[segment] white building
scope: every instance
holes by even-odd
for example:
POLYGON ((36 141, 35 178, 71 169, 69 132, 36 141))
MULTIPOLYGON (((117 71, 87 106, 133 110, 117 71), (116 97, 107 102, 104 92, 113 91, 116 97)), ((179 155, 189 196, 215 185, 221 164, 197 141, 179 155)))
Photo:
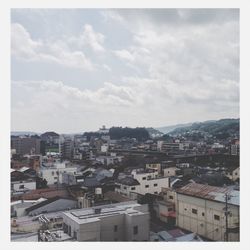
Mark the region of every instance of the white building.
POLYGON ((14 192, 23 192, 31 190, 35 190, 36 188, 36 181, 33 179, 27 179, 25 180, 15 181, 11 181, 11 191, 14 192))
POLYGON ((158 172, 153 172, 145 173, 147 172, 140 173, 136 173, 138 172, 134 170, 133 172, 132 170, 132 177, 134 178, 128 177, 124 179, 120 179, 117 184, 115 191, 124 195, 131 197, 131 193, 135 193, 139 194, 144 195, 147 193, 154 194, 159 194, 161 191, 162 187, 169 187, 169 178, 166 177, 158 178, 158 172))
POLYGON ((72 165, 67 164, 67 162, 62 162, 64 163, 55 163, 51 166, 45 166, 43 165, 40 170, 40 177, 46 179, 48 185, 51 185, 64 182, 63 181, 62 173, 72 173, 76 174, 78 171, 78 166, 72 165))
POLYGON ((67 233, 78 241, 149 241, 149 214, 147 205, 141 205, 133 201, 130 202, 125 202, 114 204, 76 210, 63 213, 63 228, 65 233, 67 233))
POLYGON ((177 215, 176 219, 176 223, 178 227, 194 232, 209 239, 216 241, 226 241, 226 235, 228 235, 228 241, 239 241, 239 192, 228 187, 224 188, 198 184, 194 183, 191 183, 177 190, 176 203, 176 211, 177 215), (227 209, 228 213, 226 213, 226 193, 228 196, 228 207, 227 209), (228 223, 227 231, 226 228, 226 224, 228 223))
POLYGON ((171 167, 169 168, 165 168, 163 171, 163 176, 165 177, 176 176, 178 172, 180 169, 176 167, 171 167))

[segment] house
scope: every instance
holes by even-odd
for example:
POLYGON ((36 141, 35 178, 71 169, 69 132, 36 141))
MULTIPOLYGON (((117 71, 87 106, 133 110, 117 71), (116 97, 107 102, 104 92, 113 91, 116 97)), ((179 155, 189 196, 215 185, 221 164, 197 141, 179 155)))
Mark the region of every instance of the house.
POLYGON ((187 185, 176 190, 177 195, 176 198, 176 223, 178 227, 194 232, 208 239, 216 241, 239 241, 239 191, 235 190, 230 187, 217 187, 193 183, 187 185))
POLYGON ((78 241, 149 241, 149 220, 148 205, 141 205, 133 201, 129 202, 124 202, 108 205, 99 206, 63 212, 63 226, 64 232, 76 239, 78 241))
POLYGON ((163 176, 166 177, 175 176, 180 174, 180 169, 176 167, 171 167, 163 169, 163 176))
POLYGON ((33 216, 41 214, 59 211, 73 209, 73 208, 77 208, 77 202, 75 199, 58 197, 59 196, 51 198, 33 205, 27 208, 26 207, 26 211, 29 216, 33 216))
POLYGON ((147 193, 153 194, 157 194, 161 192, 161 188, 164 187, 168 187, 169 185, 169 178, 165 177, 159 178, 158 176, 158 172, 153 171, 146 171, 140 172, 142 171, 133 170, 132 173, 131 171, 132 175, 131 177, 128 176, 122 179, 117 180, 117 185, 115 191, 122 194, 132 197, 132 193, 136 193, 141 195, 145 195, 147 193))
POLYGON ((240 179, 240 167, 235 167, 231 169, 227 172, 226 176, 233 181, 236 181, 240 179))
POLYGON ((11 202, 11 217, 19 217, 27 215, 25 210, 33 205, 46 200, 47 199, 41 198, 37 200, 19 200, 11 202))

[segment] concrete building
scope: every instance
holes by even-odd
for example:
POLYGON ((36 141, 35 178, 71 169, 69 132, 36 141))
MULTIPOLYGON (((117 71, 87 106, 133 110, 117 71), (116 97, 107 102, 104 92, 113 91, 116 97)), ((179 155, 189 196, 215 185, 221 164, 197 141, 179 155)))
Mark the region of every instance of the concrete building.
POLYGON ((175 176, 179 174, 180 173, 180 169, 176 167, 172 167, 168 168, 165 168, 163 171, 163 176, 166 177, 175 176))
POLYGON ((146 165, 146 169, 151 169, 157 171, 159 172, 157 173, 161 173, 161 163, 147 163, 146 165))
POLYGON ((59 152, 60 154, 62 159, 70 159, 68 160, 72 159, 74 150, 74 141, 72 137, 68 136, 60 136, 59 145, 59 152))
POLYGON ((177 215, 176 218, 177 226, 184 229, 189 230, 214 241, 227 241, 227 236, 229 241, 239 241, 239 191, 233 189, 228 187, 224 188, 192 183, 176 190, 177 194, 176 201, 176 211, 177 215), (229 196, 226 206, 226 193, 228 198, 229 196))
POLYGON ((28 215, 30 216, 34 216, 46 213, 48 213, 66 210, 77 208, 77 200, 72 199, 68 198, 54 197, 55 198, 50 198, 44 201, 40 202, 29 207, 25 210, 28 215))
POLYGON ((132 193, 136 193, 138 194, 145 195, 146 193, 155 194, 159 194, 161 191, 162 187, 169 187, 169 178, 165 177, 159 178, 158 176, 158 172, 139 172, 139 174, 136 170, 132 170, 132 178, 130 177, 126 177, 125 179, 121 179, 117 181, 117 185, 115 189, 115 191, 126 196, 131 197, 132 193))
POLYGON ((76 210, 63 213, 63 228, 65 233, 67 233, 78 241, 149 241, 149 214, 147 205, 141 205, 132 201, 130 202, 125 202, 114 204, 76 210))
POLYGON ((62 174, 65 173, 72 173, 76 174, 78 171, 78 166, 74 165, 70 165, 66 162, 61 162, 63 163, 55 163, 51 166, 42 165, 42 166, 40 170, 40 177, 47 180, 47 184, 50 185, 56 184, 59 183, 63 183, 63 179, 62 174))
POLYGON ((40 148, 41 140, 39 137, 35 137, 12 137, 11 140, 11 149, 15 149, 16 150, 16 154, 24 155, 25 154, 40 154, 40 148))
POLYGON ((234 168, 229 171, 228 172, 226 176, 233 181, 235 181, 239 179, 240 179, 240 167, 235 167, 237 168, 234 168))

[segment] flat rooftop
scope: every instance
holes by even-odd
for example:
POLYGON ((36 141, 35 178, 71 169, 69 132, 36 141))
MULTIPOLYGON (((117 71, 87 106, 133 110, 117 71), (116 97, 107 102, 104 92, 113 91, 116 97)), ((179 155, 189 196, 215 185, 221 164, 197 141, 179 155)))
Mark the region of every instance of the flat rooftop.
POLYGON ((89 223, 91 222, 98 221, 100 218, 105 217, 118 215, 122 214, 135 215, 143 214, 143 212, 139 211, 134 208, 142 206, 134 201, 130 201, 128 202, 123 202, 110 205, 105 205, 88 208, 73 210, 69 212, 62 213, 66 216, 79 224, 89 223))

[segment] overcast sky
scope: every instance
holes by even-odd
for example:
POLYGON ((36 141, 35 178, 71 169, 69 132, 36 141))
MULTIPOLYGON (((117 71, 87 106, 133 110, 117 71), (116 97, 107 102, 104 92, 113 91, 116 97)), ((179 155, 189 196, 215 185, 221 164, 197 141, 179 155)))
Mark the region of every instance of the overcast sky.
POLYGON ((233 117, 239 118, 239 10, 230 9, 156 9, 152 10, 120 9, 66 9, 62 10, 42 9, 13 9, 11 13, 11 71, 12 82, 11 101, 11 131, 32 131, 37 132, 54 131, 62 133, 93 131, 104 125, 109 126, 135 126, 158 127, 181 123, 233 117))

